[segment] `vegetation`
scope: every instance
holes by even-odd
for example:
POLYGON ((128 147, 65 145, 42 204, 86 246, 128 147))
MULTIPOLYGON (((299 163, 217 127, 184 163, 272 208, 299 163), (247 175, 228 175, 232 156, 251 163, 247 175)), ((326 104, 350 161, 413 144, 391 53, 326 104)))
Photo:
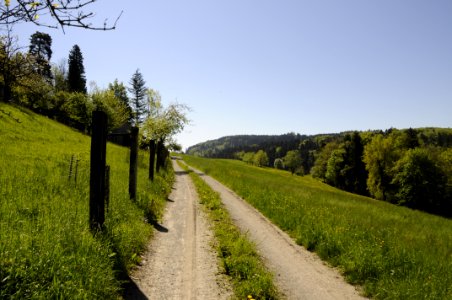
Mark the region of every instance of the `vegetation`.
POLYGON ((256 299, 277 299, 278 294, 272 280, 272 274, 264 268, 262 261, 257 253, 254 245, 239 230, 233 223, 227 211, 221 203, 220 195, 211 189, 198 175, 191 171, 184 165, 180 163, 181 167, 190 172, 190 175, 196 187, 201 203, 204 207, 211 221, 215 235, 218 254, 222 261, 225 272, 232 279, 235 297, 238 299, 247 299, 247 295, 252 295, 256 299))
POLYGON ((120 297, 122 277, 139 259, 139 254, 144 248, 153 229, 149 222, 159 217, 171 188, 173 177, 172 170, 162 171, 152 183, 147 180, 148 154, 140 151, 139 160, 138 194, 136 205, 130 201, 128 191, 128 172, 129 150, 112 144, 107 145, 107 164, 111 167, 110 188, 110 198, 104 232, 94 237, 89 229, 89 162, 90 138, 62 125, 22 108, 0 103, 0 151, 2 155, 0 162, 0 272, 0 299, 22 299, 26 298, 47 299, 110 299, 120 297))
POLYGON ((366 295, 378 299, 452 299, 452 258, 450 250, 452 246, 452 221, 447 219, 342 191, 320 182, 308 176, 291 176, 290 173, 268 168, 265 169, 247 165, 240 161, 212 159, 206 159, 190 156, 184 156, 184 160, 221 181, 258 209, 278 226, 289 233, 297 242, 339 268, 350 283, 362 285, 366 295))
POLYGON ((115 28, 120 15, 112 25, 107 25, 107 20, 104 21, 103 26, 95 26, 89 20, 95 15, 94 12, 87 12, 83 10, 96 0, 61 0, 47 1, 25 0, 15 0, 12 4, 10 0, 5 0, 0 2, 0 25, 7 25, 24 22, 29 22, 39 26, 54 28, 69 26, 78 27, 85 29, 102 30, 111 30, 115 28), (49 17, 44 22, 40 15, 45 15, 49 17))
POLYGON ((239 136, 222 138, 215 141, 209 141, 189 148, 186 153, 198 156, 228 158, 235 158, 259 166, 273 166, 278 169, 284 168, 292 173, 303 175, 312 174, 312 176, 335 187, 357 194, 373 197, 377 199, 445 216, 452 216, 452 186, 450 153, 452 146, 452 129, 440 128, 424 128, 414 129, 410 128, 405 130, 391 129, 386 131, 346 132, 339 134, 333 134, 306 136, 291 134, 279 136, 239 136), (259 164, 254 157, 263 153, 269 158, 269 164, 259 164), (421 152, 425 157, 421 158, 421 152), (410 163, 410 167, 404 165, 410 163))
POLYGON ((129 99, 130 103, 129 104, 132 109, 134 125, 138 126, 144 122, 145 116, 148 112, 147 102, 146 95, 147 89, 145 85, 146 83, 143 78, 143 76, 139 70, 137 69, 133 75, 129 83, 130 83, 131 87, 130 86, 129 91, 133 96, 129 99))
POLYGON ((68 83, 69 91, 74 92, 85 93, 85 95, 87 91, 86 84, 85 72, 83 62, 83 56, 80 49, 78 45, 74 45, 69 54, 68 65, 68 77, 67 79, 68 83))

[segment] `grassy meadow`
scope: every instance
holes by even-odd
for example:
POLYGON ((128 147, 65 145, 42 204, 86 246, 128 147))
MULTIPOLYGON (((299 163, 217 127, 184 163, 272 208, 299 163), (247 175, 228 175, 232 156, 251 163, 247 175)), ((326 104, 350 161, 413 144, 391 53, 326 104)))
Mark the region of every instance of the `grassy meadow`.
POLYGON ((89 229, 89 165, 90 137, 82 134, 67 127, 21 108, 0 103, 0 299, 6 299, 113 299, 121 297, 121 284, 125 274, 139 259, 139 252, 143 250, 152 232, 152 227, 145 218, 158 218, 172 186, 173 174, 171 170, 160 173, 152 184, 147 180, 148 156, 144 153, 139 154, 138 198, 136 203, 132 203, 128 195, 128 172, 129 150, 112 144, 107 145, 107 163, 110 167, 110 201, 104 232, 94 237, 89 229), (73 156, 72 175, 69 179, 70 163, 73 156))
POLYGON ((290 234, 298 243, 340 269, 348 282, 362 286, 365 295, 377 299, 452 299, 452 220, 432 215, 345 192, 326 185, 308 176, 293 176, 288 172, 251 166, 239 161, 201 158, 190 156, 183 156, 186 162, 221 181, 258 209, 278 226, 290 234))
POLYGON ((234 225, 227 211, 222 205, 220 195, 216 192, 195 173, 189 170, 186 165, 179 162, 180 166, 189 172, 197 191, 200 203, 202 204, 211 222, 215 237, 215 245, 223 266, 224 271, 231 279, 233 285, 234 295, 235 299, 246 299, 250 296, 255 299, 278 299, 278 293, 273 282, 273 276, 264 266, 257 252, 255 245, 247 239, 246 235, 240 232, 238 228, 234 225))

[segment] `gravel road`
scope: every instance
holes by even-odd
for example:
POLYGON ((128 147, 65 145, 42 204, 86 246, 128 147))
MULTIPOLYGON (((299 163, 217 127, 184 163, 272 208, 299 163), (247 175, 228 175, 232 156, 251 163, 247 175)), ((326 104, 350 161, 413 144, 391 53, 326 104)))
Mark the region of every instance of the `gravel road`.
POLYGON ((243 232, 247 232, 250 239, 256 243, 259 252, 268 267, 275 275, 275 282, 279 290, 288 299, 364 299, 354 287, 346 283, 337 270, 327 266, 317 256, 298 245, 286 234, 266 219, 263 215, 233 192, 211 177, 196 171, 214 190, 220 193, 223 202, 235 223, 243 232))
POLYGON ((125 299, 227 299, 231 297, 232 290, 226 276, 219 273, 216 251, 212 247, 213 236, 206 218, 199 207, 199 203, 195 189, 188 174, 183 171, 173 160, 173 165, 176 175, 176 181, 168 201, 164 218, 161 225, 156 226, 156 231, 148 250, 142 258, 142 263, 133 273, 131 277, 132 282, 126 292, 125 299))

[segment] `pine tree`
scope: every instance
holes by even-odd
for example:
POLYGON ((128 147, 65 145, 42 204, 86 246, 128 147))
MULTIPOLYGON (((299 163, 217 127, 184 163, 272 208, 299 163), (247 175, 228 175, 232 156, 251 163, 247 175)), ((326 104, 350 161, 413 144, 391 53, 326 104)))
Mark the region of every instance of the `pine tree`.
POLYGON ((72 92, 78 92, 87 93, 86 84, 85 72, 83 62, 83 57, 80 49, 78 45, 74 45, 69 54, 68 65, 69 66, 68 73, 68 80, 69 90, 72 92))
POLYGON ((147 89, 145 85, 145 82, 142 75, 138 68, 129 82, 131 86, 128 90, 132 95, 130 98, 130 105, 133 111, 134 122, 136 126, 142 123, 145 116, 148 110, 147 107, 146 95, 147 89))
POLYGON ((52 40, 51 36, 46 33, 38 32, 38 31, 31 36, 30 41, 29 53, 35 57, 36 61, 36 72, 40 75, 44 77, 50 82, 52 80, 52 76, 51 67, 49 63, 52 55, 51 44, 52 46, 52 40))

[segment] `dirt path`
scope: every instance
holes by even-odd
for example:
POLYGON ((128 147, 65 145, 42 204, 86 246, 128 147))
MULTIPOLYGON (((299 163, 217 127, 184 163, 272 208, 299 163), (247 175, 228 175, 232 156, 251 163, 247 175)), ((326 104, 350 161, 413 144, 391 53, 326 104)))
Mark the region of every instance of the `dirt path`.
POLYGON ((172 193, 169 198, 164 219, 161 226, 156 226, 157 231, 143 259, 140 267, 130 276, 133 281, 125 296, 126 299, 228 299, 232 294, 231 289, 224 275, 219 274, 217 256, 211 246, 213 235, 210 230, 207 221, 199 207, 197 195, 189 175, 180 168, 177 163, 173 162, 176 175, 176 180, 172 193))
POLYGON ((276 284, 281 292, 289 299, 363 299, 354 287, 346 283, 337 271, 327 266, 314 254, 297 245, 289 236, 270 222, 260 213, 230 190, 209 176, 205 175, 198 171, 204 180, 216 191, 220 193, 223 202, 237 226, 243 231, 248 233, 250 239, 254 241, 267 266, 275 275, 276 284))

